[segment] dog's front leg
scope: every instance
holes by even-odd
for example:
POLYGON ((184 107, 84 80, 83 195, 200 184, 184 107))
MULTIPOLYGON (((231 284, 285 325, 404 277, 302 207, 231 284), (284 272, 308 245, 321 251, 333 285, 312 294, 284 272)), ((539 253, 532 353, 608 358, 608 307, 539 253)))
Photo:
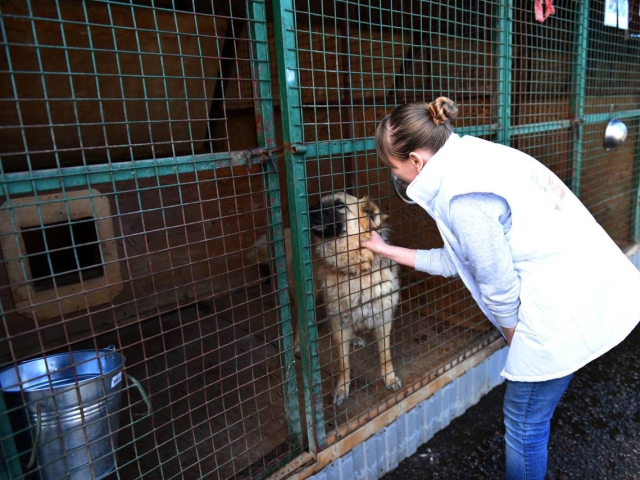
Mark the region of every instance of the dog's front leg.
POLYGON ((392 324, 390 321, 375 328, 376 343, 378 347, 381 370, 381 374, 387 388, 395 391, 400 389, 402 387, 402 383, 400 379, 396 377, 391 357, 391 336, 392 324))
POLYGON ((333 328, 332 336, 334 342, 337 346, 339 354, 339 369, 337 381, 337 385, 333 393, 333 404, 340 407, 347 399, 349 395, 350 375, 350 366, 349 362, 350 344, 354 335, 352 327, 341 324, 333 328))

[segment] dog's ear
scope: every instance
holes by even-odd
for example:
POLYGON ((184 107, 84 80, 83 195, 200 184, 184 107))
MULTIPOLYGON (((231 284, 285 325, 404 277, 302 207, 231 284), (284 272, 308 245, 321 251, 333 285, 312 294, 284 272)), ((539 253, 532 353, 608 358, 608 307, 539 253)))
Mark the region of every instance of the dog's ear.
POLYGON ((367 232, 378 229, 382 226, 382 222, 388 218, 388 215, 381 214, 378 206, 365 195, 359 201, 359 205, 360 223, 362 231, 367 232))
POLYGON ((358 201, 359 212, 360 216, 370 217, 378 212, 378 209, 374 202, 372 202, 366 194, 358 201))

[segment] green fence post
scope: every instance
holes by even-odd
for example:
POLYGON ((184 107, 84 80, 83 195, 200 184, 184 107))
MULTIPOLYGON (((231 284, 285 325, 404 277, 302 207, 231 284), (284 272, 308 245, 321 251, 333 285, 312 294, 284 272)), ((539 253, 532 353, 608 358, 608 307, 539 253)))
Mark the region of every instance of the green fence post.
POLYGON ((7 479, 22 477, 22 471, 12 430, 7 412, 3 394, 0 391, 0 479, 7 479))
POLYGON ((580 187, 583 153, 583 143, 582 138, 583 132, 586 79, 588 36, 589 8, 589 0, 584 0, 577 3, 577 24, 575 53, 577 60, 574 64, 573 76, 575 84, 575 88, 571 95, 570 102, 570 107, 571 115, 574 121, 572 138, 573 142, 572 149, 573 154, 572 163, 572 173, 570 187, 576 196, 580 197, 580 187))
POLYGON ((299 73, 296 47, 295 14, 293 0, 274 0, 274 19, 277 59, 286 165, 287 183, 292 240, 293 257, 295 268, 295 293, 298 300, 298 321, 300 332, 303 382, 309 446, 310 453, 315 453, 325 447, 325 435, 320 368, 318 350, 318 335, 315 320, 315 291, 312 277, 308 207, 306 183, 305 148, 298 144, 303 141, 303 122, 299 83, 299 73))
POLYGON ((499 102, 498 111, 498 121, 500 125, 500 129, 497 133, 497 142, 506 145, 510 145, 511 129, 511 85, 512 51, 513 7, 512 0, 501 0, 499 6, 499 50, 499 79, 498 86, 499 90, 498 95, 499 102))
MULTIPOLYGON (((264 181, 269 217, 270 233, 269 237, 272 241, 272 254, 271 271, 276 273, 277 298, 280 314, 280 322, 282 334, 281 349, 283 356, 282 372, 285 403, 284 409, 292 451, 288 456, 290 458, 301 451, 302 445, 301 425, 296 378, 294 347, 287 274, 286 257, 278 175, 276 168, 277 160, 276 154, 272 154, 273 162, 264 163, 264 181)), ((248 10, 252 77, 258 145, 264 149, 274 149, 276 145, 268 45, 268 34, 265 1, 259 0, 250 0, 248 10)))

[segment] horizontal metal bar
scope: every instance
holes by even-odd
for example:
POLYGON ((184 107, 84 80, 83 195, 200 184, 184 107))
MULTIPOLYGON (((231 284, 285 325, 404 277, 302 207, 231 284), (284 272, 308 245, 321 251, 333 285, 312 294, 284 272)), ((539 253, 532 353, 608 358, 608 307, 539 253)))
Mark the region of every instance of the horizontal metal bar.
MULTIPOLYGON (((316 142, 306 145, 306 157, 311 158, 367 152, 375 149, 375 137, 367 137, 360 139, 348 139, 325 142, 316 142)), ((546 132, 571 128, 574 124, 574 120, 560 120, 562 121, 543 122, 511 127, 511 136, 546 132)), ((606 113, 585 115, 581 123, 588 124, 601 123, 609 120, 612 116, 618 119, 633 118, 640 117, 640 110, 615 111, 613 115, 606 113)), ((461 135, 468 135, 479 136, 492 134, 501 130, 501 126, 497 124, 483 125, 455 128, 455 132, 461 135)))
POLYGON ((590 124, 606 122, 613 117, 620 120, 624 119, 640 117, 640 109, 635 110, 620 111, 611 113, 593 114, 585 115, 583 120, 583 124, 590 124))
MULTIPOLYGON (((149 178, 246 165, 248 157, 253 154, 249 151, 237 151, 194 155, 160 159, 139 160, 126 162, 13 173, 0 175, 0 183, 4 184, 4 193, 11 195, 85 186, 131 180, 138 178, 149 178)), ((361 139, 350 139, 308 144, 306 154, 306 158, 360 153, 375 150, 375 137, 369 137, 361 139)), ((512 127, 512 135, 539 133, 569 128, 573 125, 571 120, 554 121, 512 127)), ((456 128, 456 133, 464 135, 488 135, 500 130, 499 124, 456 128)), ((608 113, 585 115, 582 124, 590 124, 605 122, 612 116, 608 113)), ((619 119, 640 117, 640 109, 617 112, 613 115, 619 119)))
POLYGON ((476 136, 491 135, 501 130, 501 125, 496 123, 497 124, 482 125, 463 127, 459 127, 454 129, 456 134, 463 135, 469 135, 476 136))
POLYGON ((361 139, 349 139, 326 142, 319 142, 306 145, 306 158, 338 155, 370 151, 375 149, 375 137, 368 137, 361 139))
MULTIPOLYGON (((348 139, 325 142, 316 142, 305 145, 306 149, 305 152, 307 158, 312 158, 328 156, 362 153, 375 150, 375 137, 367 137, 359 139, 348 139)), ((488 135, 496 132, 501 127, 497 124, 455 128, 456 133, 463 135, 488 135)))
POLYGON ((563 120, 559 121, 543 122, 532 124, 517 126, 513 126, 511 129, 511 136, 520 135, 538 133, 548 132, 550 131, 571 128, 574 123, 570 120, 563 120))
POLYGON ((159 159, 139 160, 126 162, 72 167, 63 168, 11 173, 0 175, 0 181, 4 195, 11 195, 61 189, 132 180, 139 178, 154 178, 162 176, 190 173, 247 165, 247 159, 255 155, 255 151, 236 151, 232 152, 212 153, 159 159))
MULTIPOLYGON (((109 24, 108 28, 118 31, 131 31, 137 34, 144 33, 174 35, 183 37, 206 38, 212 38, 221 41, 229 39, 233 41, 240 41, 248 43, 256 43, 261 42, 253 39, 234 37, 229 37, 215 33, 207 35, 200 32, 194 33, 186 31, 180 31, 163 29, 156 25, 156 28, 147 28, 138 25, 134 26, 120 25, 109 24)), ((56 23, 66 26, 72 26, 106 28, 104 24, 88 21, 79 21, 67 18, 62 19, 33 15, 22 15, 3 12, 3 18, 12 19, 52 23, 56 23)), ((253 23, 261 23, 257 21, 242 17, 233 17, 216 14, 214 15, 209 15, 201 13, 195 13, 196 16, 206 18, 222 20, 240 20, 253 23)), ((59 48, 59 46, 47 45, 42 45, 35 43, 25 43, 3 42, 3 45, 13 45, 25 47, 33 46, 51 48, 59 48)), ((185 16, 194 14, 192 11, 176 12, 172 10, 165 11, 173 15, 177 13, 185 16)), ((135 7, 131 6, 131 10, 150 9, 142 5, 135 5, 135 7)), ((64 48, 86 50, 92 50, 84 47, 65 46, 64 48)), ((156 52, 143 52, 158 55, 163 55, 156 52)), ((119 7, 125 7, 127 6, 119 3, 119 7)), ((144 53, 137 51, 129 53, 144 53)), ((182 54, 175 54, 182 57, 182 54)), ((110 50, 114 52, 117 50, 110 50)))

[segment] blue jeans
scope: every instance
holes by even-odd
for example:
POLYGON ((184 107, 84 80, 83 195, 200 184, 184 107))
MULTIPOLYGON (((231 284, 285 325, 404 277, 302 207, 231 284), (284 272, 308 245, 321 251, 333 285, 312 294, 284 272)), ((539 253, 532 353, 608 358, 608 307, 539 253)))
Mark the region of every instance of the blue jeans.
POLYGON ((504 402, 504 410, 506 433, 506 479, 511 480, 529 480, 544 479, 547 466, 547 448, 550 430, 550 421, 557 405, 573 376, 572 375, 553 380, 541 382, 519 382, 507 380, 507 386, 504 402))

